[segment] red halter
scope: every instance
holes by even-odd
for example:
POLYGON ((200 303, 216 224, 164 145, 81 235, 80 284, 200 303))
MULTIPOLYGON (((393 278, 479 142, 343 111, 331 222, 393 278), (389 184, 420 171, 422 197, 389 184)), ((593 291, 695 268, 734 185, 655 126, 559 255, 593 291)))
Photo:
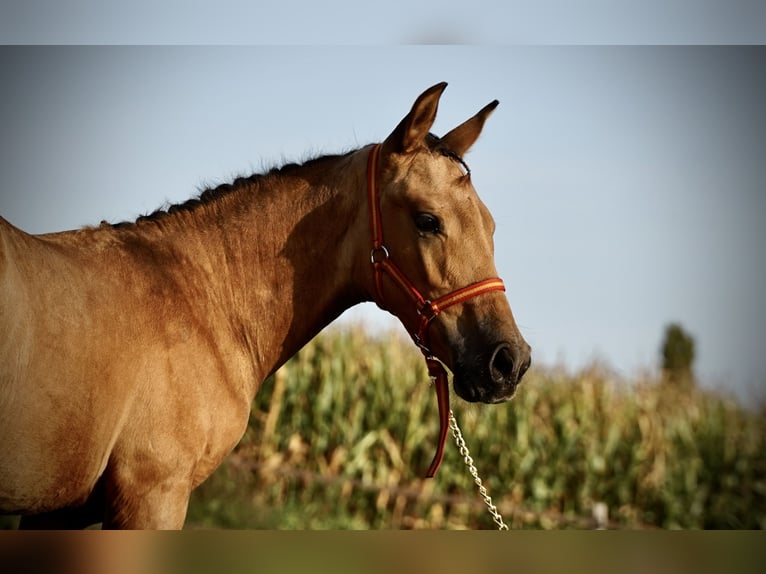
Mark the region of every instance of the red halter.
POLYGON ((377 144, 372 147, 368 158, 367 182, 372 240, 371 261, 373 267, 378 306, 385 310, 382 286, 384 274, 388 275, 408 296, 416 306, 417 312, 420 319, 417 332, 410 333, 415 343, 424 355, 429 373, 436 387, 440 424, 439 442, 436 453, 425 477, 433 477, 441 464, 449 426, 449 395, 447 373, 444 366, 436 359, 431 351, 428 333, 431 322, 445 309, 482 294, 494 291, 506 291, 502 279, 492 278, 477 282, 447 294, 432 301, 425 298, 413 284, 391 259, 389 251, 383 243, 383 232, 379 198, 376 183, 378 159, 381 145, 377 144))

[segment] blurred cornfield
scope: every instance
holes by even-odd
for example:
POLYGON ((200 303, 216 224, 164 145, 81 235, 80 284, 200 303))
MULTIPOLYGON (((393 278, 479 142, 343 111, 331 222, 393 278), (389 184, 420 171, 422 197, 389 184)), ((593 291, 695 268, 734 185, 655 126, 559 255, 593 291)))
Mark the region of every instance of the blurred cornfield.
MULTIPOLYGON (((766 529, 766 404, 745 408, 730 398, 697 388, 679 388, 648 375, 643 380, 621 381, 606 366, 595 365, 574 374, 562 368, 533 367, 511 402, 499 405, 469 405, 454 397, 451 404, 485 485, 510 528, 705 528, 766 529)), ((246 435, 225 462, 192 496, 186 527, 309 529, 456 529, 495 528, 453 442, 447 444, 445 459, 435 479, 421 479, 433 455, 438 429, 437 404, 419 352, 407 341, 394 335, 374 337, 357 328, 334 328, 318 336, 263 385, 254 402, 246 435)))

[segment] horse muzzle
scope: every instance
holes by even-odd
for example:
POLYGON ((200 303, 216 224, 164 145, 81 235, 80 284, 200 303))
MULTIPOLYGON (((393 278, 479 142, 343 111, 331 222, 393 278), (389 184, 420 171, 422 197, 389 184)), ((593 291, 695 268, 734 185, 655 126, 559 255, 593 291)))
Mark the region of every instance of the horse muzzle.
POLYGON ((468 402, 481 402, 491 404, 503 402, 512 398, 523 376, 529 368, 531 363, 531 348, 525 341, 516 343, 502 342, 492 347, 489 353, 474 354, 475 360, 464 361, 458 360, 455 364, 453 386, 457 395, 468 402))

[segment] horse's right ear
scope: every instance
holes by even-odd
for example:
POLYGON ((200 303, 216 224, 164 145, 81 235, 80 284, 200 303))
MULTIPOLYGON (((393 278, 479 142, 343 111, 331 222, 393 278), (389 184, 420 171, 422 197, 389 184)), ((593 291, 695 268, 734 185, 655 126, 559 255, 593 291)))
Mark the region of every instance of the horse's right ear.
POLYGON ((383 143, 383 152, 396 153, 408 153, 413 151, 422 144, 435 120, 439 100, 448 83, 443 82, 430 87, 418 97, 408 114, 399 124, 383 143))

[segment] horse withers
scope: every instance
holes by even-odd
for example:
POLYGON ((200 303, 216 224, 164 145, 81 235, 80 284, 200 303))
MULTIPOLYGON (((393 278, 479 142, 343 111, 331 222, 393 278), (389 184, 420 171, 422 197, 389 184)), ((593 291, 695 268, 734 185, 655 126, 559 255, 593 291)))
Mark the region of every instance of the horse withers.
POLYGON ((496 101, 441 138, 429 134, 445 84, 438 84, 419 96, 408 114, 381 144, 273 170, 205 191, 197 198, 131 222, 42 235, 28 235, 0 218, 0 512, 24 515, 22 527, 81 527, 96 523, 118 528, 182 528, 191 491, 209 476, 245 433, 251 403, 262 382, 345 309, 370 299, 396 315, 421 346, 452 370, 454 392, 467 401, 498 402, 510 399, 529 364, 530 350, 517 328, 493 263, 493 219, 475 191, 462 157, 477 138, 496 101), (414 304, 413 289, 430 307, 414 304), (374 225, 385 244, 375 244, 374 225))

